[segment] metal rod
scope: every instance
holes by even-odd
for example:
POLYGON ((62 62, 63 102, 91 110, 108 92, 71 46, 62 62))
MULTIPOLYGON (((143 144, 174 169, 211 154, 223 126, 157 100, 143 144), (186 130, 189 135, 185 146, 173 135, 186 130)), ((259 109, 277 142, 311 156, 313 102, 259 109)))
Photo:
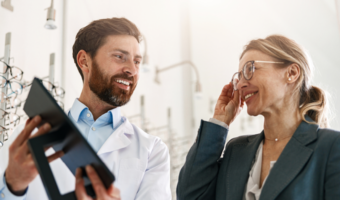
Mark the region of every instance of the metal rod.
POLYGON ((54 70, 55 66, 55 53, 51 53, 50 56, 49 71, 49 83, 50 81, 53 85, 54 84, 54 80, 55 68, 54 70))
POLYGON ((144 97, 142 94, 141 99, 141 113, 140 111, 141 115, 140 113, 141 117, 141 126, 142 130, 146 131, 145 122, 145 114, 144 101, 144 97))
POLYGON ((193 68, 196 75, 197 82, 196 83, 196 89, 194 89, 198 92, 202 91, 201 90, 200 81, 198 70, 195 64, 190 61, 182 61, 184 62, 177 63, 161 69, 156 68, 156 79, 154 80, 158 81, 158 74, 160 73, 176 67, 186 64, 188 64, 193 68))
MULTIPOLYGON (((12 33, 8 32, 5 37, 5 47, 4 62, 10 65, 10 57, 11 39, 11 34, 12 33)), ((1 98, 5 98, 6 95, 7 97, 7 86, 3 88, 2 87, 1 92, 5 95, 1 95, 1 98)), ((0 141, 2 145, 1 146, 3 145, 4 139, 4 135, 2 132, 0 135, 0 141)), ((1 104, 1 109, 5 110, 6 108, 6 101, 3 101, 1 104)), ((0 125, 3 126, 5 125, 5 119, 1 119, 0 121, 0 125)), ((7 80, 8 78, 8 69, 5 74, 3 75, 7 80)), ((7 67, 4 63, 3 67, 3 71, 5 71, 7 67)))

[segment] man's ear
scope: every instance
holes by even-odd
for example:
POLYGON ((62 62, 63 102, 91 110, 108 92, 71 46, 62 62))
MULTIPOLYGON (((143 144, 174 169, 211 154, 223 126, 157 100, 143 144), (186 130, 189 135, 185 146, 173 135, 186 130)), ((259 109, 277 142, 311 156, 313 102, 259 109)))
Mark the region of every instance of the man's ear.
POLYGON ((89 63, 91 63, 90 57, 89 56, 84 50, 80 50, 77 55, 77 63, 79 67, 80 67, 82 71, 84 76, 89 73, 89 63))
POLYGON ((287 67, 287 82, 290 83, 294 83, 300 76, 301 70, 298 64, 296 63, 295 63, 291 64, 291 65, 287 67))

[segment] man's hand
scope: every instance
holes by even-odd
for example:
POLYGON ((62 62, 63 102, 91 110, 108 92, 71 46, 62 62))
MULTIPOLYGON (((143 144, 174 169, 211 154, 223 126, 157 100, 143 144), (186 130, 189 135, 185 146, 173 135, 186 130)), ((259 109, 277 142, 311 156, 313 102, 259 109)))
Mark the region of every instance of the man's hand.
MULTIPOLYGON (((25 190, 28 186, 30 182, 34 180, 34 179, 38 174, 37 170, 28 146, 28 139, 42 135, 50 131, 51 126, 47 123, 40 127, 37 132, 34 136, 31 135, 32 131, 41 123, 41 116, 36 116, 31 120, 27 120, 25 127, 12 144, 9 148, 9 160, 5 175, 7 184, 9 188, 14 194, 19 195, 24 194, 25 190)), ((63 155, 63 152, 59 151, 51 155, 47 158, 50 163, 63 155)))
POLYGON ((244 103, 244 101, 241 97, 239 91, 233 91, 233 87, 232 83, 227 84, 229 85, 225 85, 218 99, 215 109, 213 118, 223 122, 230 126, 230 123, 232 123, 236 117, 241 111, 243 107, 244 103))
MULTIPOLYGON (((95 171, 94 168, 89 165, 87 166, 86 167, 86 171, 89 178, 92 184, 92 186, 96 194, 96 200, 121 200, 120 195, 120 191, 112 185, 106 190, 101 180, 95 171)), ((84 181, 82 177, 82 172, 80 168, 78 168, 76 172, 76 188, 75 190, 76 196, 78 200, 92 200, 94 199, 87 195, 84 185, 84 181)))

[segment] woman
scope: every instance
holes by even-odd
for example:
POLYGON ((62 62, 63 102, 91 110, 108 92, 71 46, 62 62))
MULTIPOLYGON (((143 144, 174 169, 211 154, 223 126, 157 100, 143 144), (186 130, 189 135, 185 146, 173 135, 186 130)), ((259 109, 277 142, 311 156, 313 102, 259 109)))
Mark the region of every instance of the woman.
POLYGON ((189 151, 186 162, 181 171, 177 188, 177 195, 179 200, 190 200, 194 199, 207 200, 269 200, 273 199, 286 200, 340 199, 340 135, 338 131, 327 129, 328 123, 326 112, 326 100, 325 93, 319 88, 311 85, 311 67, 306 55, 300 46, 293 41, 285 37, 277 35, 273 35, 263 39, 253 40, 246 46, 240 58, 239 72, 234 75, 231 83, 224 87, 217 103, 213 118, 208 122, 202 121, 196 141, 189 151), (221 157, 229 127, 241 110, 245 102, 247 106, 247 111, 250 116, 264 115, 264 130, 259 134, 239 137, 231 140, 226 146, 222 159, 221 157))

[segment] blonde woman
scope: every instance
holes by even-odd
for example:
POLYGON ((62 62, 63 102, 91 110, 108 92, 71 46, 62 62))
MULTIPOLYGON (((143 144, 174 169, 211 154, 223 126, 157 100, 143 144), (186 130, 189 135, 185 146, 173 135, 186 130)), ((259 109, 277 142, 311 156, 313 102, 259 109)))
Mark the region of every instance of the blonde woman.
POLYGON ((311 85, 311 67, 306 55, 298 44, 283 36, 273 35, 263 39, 253 40, 246 46, 240 58, 239 71, 233 77, 232 82, 224 87, 217 103, 213 117, 208 122, 202 121, 196 141, 189 152, 184 166, 181 171, 177 188, 177 195, 179 200, 271 200, 305 200, 327 199, 331 200, 340 199, 340 132, 328 129, 326 97, 322 89, 311 85), (252 116, 263 115, 264 119, 263 131, 259 134, 239 137, 232 139, 227 145, 222 159, 221 157, 229 127, 245 104, 247 104, 247 113, 252 116))

